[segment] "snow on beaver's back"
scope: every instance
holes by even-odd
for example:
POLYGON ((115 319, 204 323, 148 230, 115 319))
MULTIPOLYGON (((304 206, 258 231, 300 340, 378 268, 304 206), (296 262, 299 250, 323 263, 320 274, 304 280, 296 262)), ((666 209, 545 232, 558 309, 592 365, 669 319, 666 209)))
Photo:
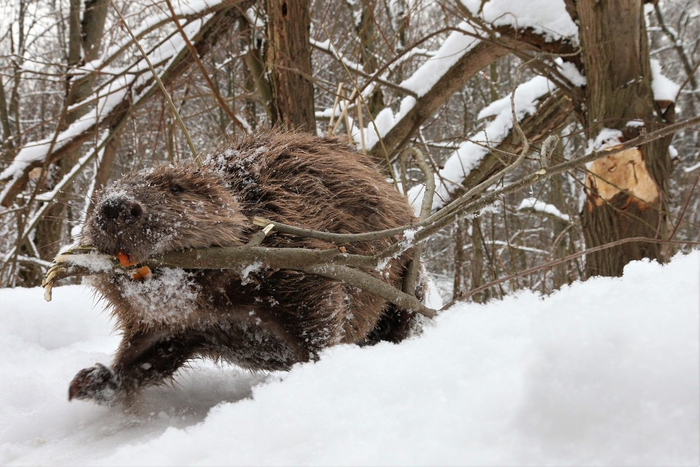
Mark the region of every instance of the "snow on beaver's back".
MULTIPOLYGON (((379 298, 342 283, 291 270, 272 271, 252 265, 243 271, 156 269, 151 277, 139 282, 120 274, 96 276, 92 282, 109 303, 123 337, 111 368, 100 364, 80 371, 69 386, 69 398, 88 399, 104 404, 129 401, 143 385, 161 383, 191 358, 204 357, 221 359, 252 370, 287 370, 292 364, 315 359, 322 348, 341 343, 373 343, 382 339, 397 342, 407 336, 414 315, 398 309, 379 298)), ((157 254, 184 248, 243 245, 257 229, 251 222, 254 216, 315 230, 340 233, 361 233, 409 224, 415 219, 404 197, 388 184, 366 155, 357 152, 339 140, 296 133, 270 132, 247 138, 210 156, 201 169, 193 165, 165 166, 128 175, 103 190, 85 227, 82 242, 109 254, 126 254, 137 263, 157 254)), ((340 245, 273 232, 261 245, 275 247, 336 248, 340 245)), ((409 255, 404 254, 390 261, 382 273, 386 281, 399 288, 409 255)), ((397 239, 393 238, 344 245, 348 253, 371 254, 381 251, 397 239)))

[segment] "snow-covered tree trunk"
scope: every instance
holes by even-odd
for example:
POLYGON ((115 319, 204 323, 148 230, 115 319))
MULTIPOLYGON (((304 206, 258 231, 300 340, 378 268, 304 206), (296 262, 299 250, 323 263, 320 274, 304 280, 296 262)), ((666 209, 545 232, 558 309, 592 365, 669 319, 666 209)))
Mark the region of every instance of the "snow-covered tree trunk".
MULTIPOLYGON (((592 141, 592 150, 613 146, 638 135, 642 131, 652 131, 662 124, 661 109, 654 99, 652 88, 652 76, 644 14, 643 0, 629 0, 610 2, 599 2, 595 0, 579 0, 576 4, 587 81, 585 117, 588 138, 592 141)), ((669 137, 595 161, 590 165, 586 178, 587 198, 583 211, 583 229, 588 248, 632 237, 661 238, 665 230, 666 220, 667 182, 670 168, 668 152, 669 137)), ((661 245, 637 242, 623 244, 614 248, 588 255, 586 266, 588 275, 621 275, 624 265, 633 260, 644 258, 661 259, 661 245)))

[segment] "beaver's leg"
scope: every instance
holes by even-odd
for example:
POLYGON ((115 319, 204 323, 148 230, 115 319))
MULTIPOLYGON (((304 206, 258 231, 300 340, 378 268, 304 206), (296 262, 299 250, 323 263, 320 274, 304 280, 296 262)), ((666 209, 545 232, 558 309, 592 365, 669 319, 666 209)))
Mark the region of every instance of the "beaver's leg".
MULTIPOLYGON (((419 326, 420 317, 417 313, 402 309, 392 304, 387 304, 375 326, 367 335, 364 339, 357 342, 360 346, 370 345, 374 345, 381 341, 386 341, 394 343, 399 343, 414 333, 419 326)), ((419 301, 424 302, 426 293, 427 286, 425 273, 420 271, 414 293, 416 297, 419 301)))
POLYGON ((409 336, 417 316, 416 314, 396 307, 395 305, 389 304, 374 328, 364 339, 357 343, 362 346, 374 345, 382 341, 386 341, 394 343, 399 343, 409 336))
POLYGON ((157 384, 169 377, 188 360, 193 357, 201 343, 201 339, 191 335, 175 335, 163 332, 146 333, 141 331, 131 332, 126 331, 111 369, 100 364, 81 370, 75 377, 69 387, 69 400, 76 399, 91 400, 101 405, 113 405, 119 402, 126 402, 144 385, 157 384))

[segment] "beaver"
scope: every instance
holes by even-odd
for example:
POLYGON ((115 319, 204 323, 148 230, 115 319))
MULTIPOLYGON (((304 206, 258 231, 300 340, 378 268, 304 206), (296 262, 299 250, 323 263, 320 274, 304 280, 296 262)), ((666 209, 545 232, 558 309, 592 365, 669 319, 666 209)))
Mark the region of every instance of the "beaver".
MULTIPOLYGON (((252 370, 288 370, 293 364, 317 359, 321 349, 338 344, 373 344, 381 340, 399 342, 408 335, 417 318, 411 311, 399 309, 378 297, 342 283, 292 270, 269 270, 256 263, 241 270, 190 270, 159 268, 141 282, 119 273, 94 276, 93 285, 106 300, 123 336, 111 367, 100 364, 81 370, 69 385, 69 399, 89 400, 106 405, 131 401, 142 387, 168 381, 188 360, 205 357, 227 362, 252 370)), ((256 216, 313 230, 340 233, 360 233, 411 224, 415 219, 406 198, 389 184, 367 156, 338 139, 293 132, 272 131, 245 138, 208 156, 201 168, 192 164, 168 165, 127 175, 99 193, 85 224, 80 242, 112 255, 126 255, 137 263, 155 255, 182 249, 244 245, 256 231, 251 219, 256 216)), ((274 232, 265 238, 262 246, 323 249, 338 248, 338 244, 274 232)), ((399 289, 410 257, 410 250, 392 258, 382 271, 370 271, 399 289)), ((348 253, 376 254, 399 238, 384 239, 343 245, 348 253)))

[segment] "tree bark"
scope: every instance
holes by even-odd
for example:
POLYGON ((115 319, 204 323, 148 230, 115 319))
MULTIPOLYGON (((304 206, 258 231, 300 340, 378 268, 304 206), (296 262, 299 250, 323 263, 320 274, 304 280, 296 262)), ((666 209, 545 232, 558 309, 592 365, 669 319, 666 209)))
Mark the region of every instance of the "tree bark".
POLYGON ((273 101, 278 120, 273 124, 281 124, 290 129, 297 129, 316 134, 314 104, 314 88, 311 80, 312 74, 310 38, 310 0, 266 0, 266 7, 268 18, 267 30, 268 44, 267 62, 273 93, 273 101))
POLYGON ((2 141, 0 148, 2 148, 0 160, 4 165, 9 165, 15 156, 14 145, 12 142, 12 129, 9 116, 4 86, 0 79, 0 123, 2 127, 3 134, 2 141))
MULTIPOLYGON (((580 35, 587 81, 586 98, 583 120, 587 125, 587 137, 594 140, 605 127, 622 131, 621 141, 633 138, 643 129, 649 133, 662 125, 661 111, 654 101, 651 85, 651 69, 642 0, 623 0, 612 2, 601 2, 594 0, 576 1, 580 35), (627 126, 631 120, 644 122, 644 126, 627 126)), ((582 216, 585 240, 588 248, 635 236, 662 238, 666 225, 667 182, 670 169, 668 150, 670 138, 664 138, 648 144, 609 156, 590 165, 586 180, 587 199, 582 216)), ((663 260, 660 245, 648 243, 628 243, 618 247, 588 255, 586 259, 586 271, 588 275, 618 276, 629 261, 645 258, 663 260)))
MULTIPOLYGON (((376 21, 374 17, 374 10, 378 5, 370 2, 361 2, 361 17, 360 22, 356 24, 355 30, 360 41, 360 62, 365 72, 372 75, 378 68, 377 53, 377 38, 376 21)), ((367 110, 372 116, 376 116, 385 106, 381 87, 376 86, 366 103, 367 110)))

